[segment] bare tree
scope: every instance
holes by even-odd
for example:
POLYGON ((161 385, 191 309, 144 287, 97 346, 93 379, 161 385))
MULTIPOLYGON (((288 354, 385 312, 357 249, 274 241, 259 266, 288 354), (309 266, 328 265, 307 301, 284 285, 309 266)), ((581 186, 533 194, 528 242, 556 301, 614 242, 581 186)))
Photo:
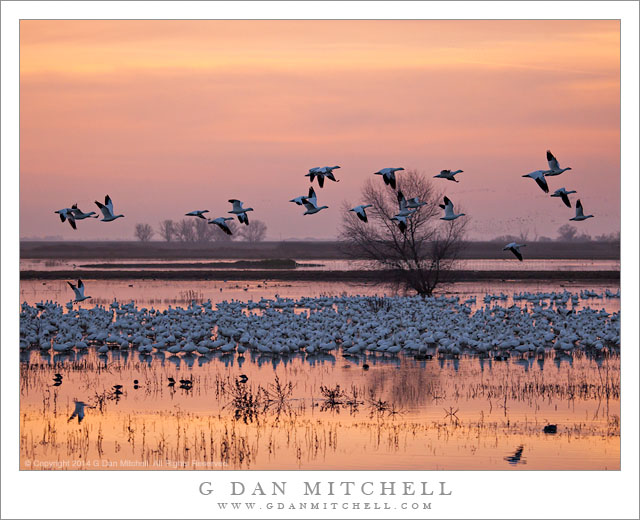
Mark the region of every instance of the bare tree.
POLYGON ((135 234, 136 238, 142 242, 146 242, 150 240, 154 234, 152 227, 148 224, 138 223, 135 227, 135 234))
POLYGON ((579 234, 577 228, 574 226, 569 224, 565 224, 558 229, 558 241, 576 241, 578 242, 591 241, 592 237, 587 233, 583 233, 579 234))
POLYGON ((196 239, 196 235, 195 233, 193 219, 183 219, 174 226, 175 234, 176 238, 181 242, 194 242, 196 239))
POLYGON ((576 239, 577 233, 577 228, 574 226, 569 224, 565 224, 558 229, 558 241, 572 241, 576 239))
POLYGON ((207 220, 199 218, 195 218, 193 222, 193 226, 195 237, 195 241, 200 242, 207 242, 212 240, 214 235, 213 225, 208 224, 207 220))
POLYGON ((443 200, 443 194, 436 190, 432 181, 414 170, 403 173, 397 185, 407 199, 417 197, 426 204, 420 207, 407 221, 406 231, 401 232, 396 222, 390 219, 399 211, 397 192, 381 183, 371 179, 364 185, 359 203, 373 205, 367 209, 368 222, 361 221, 354 212, 348 212, 350 206, 345 205, 345 220, 341 230, 341 237, 346 253, 353 258, 368 260, 377 267, 391 270, 396 274, 395 282, 424 296, 429 296, 441 280, 444 272, 451 270, 458 256, 466 225, 467 219, 462 217, 452 221, 441 221, 442 211, 439 205, 443 200))
POLYGON ((215 224, 211 224, 209 225, 212 231, 212 239, 217 242, 223 242, 235 240, 239 235, 238 228, 238 224, 234 221, 227 221, 226 224, 230 230, 232 234, 230 236, 226 233, 215 224))
POLYGON ((175 234, 174 223, 172 220, 165 220, 160 223, 159 228, 159 234, 165 242, 169 242, 173 239, 175 234))
POLYGON ((251 242, 259 242, 264 240, 267 232, 267 225, 263 221, 259 220, 252 220, 248 226, 243 226, 241 230, 237 234, 246 241, 251 242))

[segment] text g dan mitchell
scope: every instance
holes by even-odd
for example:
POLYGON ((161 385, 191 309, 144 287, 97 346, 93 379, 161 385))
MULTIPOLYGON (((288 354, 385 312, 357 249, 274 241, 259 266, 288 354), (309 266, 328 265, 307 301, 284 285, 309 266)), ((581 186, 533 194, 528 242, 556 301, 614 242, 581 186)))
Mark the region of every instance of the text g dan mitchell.
POLYGON ((311 482, 307 481, 290 483, 285 481, 253 482, 230 481, 223 484, 221 489, 218 484, 215 490, 212 483, 206 481, 200 483, 198 489, 200 494, 207 496, 286 496, 289 491, 294 492, 297 496, 301 494, 307 496, 350 496, 354 495, 375 496, 448 496, 452 494, 445 481, 432 482, 428 481, 365 481, 361 482, 351 481, 321 481, 311 482))

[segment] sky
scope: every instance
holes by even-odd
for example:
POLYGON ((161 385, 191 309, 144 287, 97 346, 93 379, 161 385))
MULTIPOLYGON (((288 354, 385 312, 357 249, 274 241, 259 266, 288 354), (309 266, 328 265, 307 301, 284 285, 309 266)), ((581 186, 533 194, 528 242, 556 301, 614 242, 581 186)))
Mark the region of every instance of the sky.
POLYGON ((20 237, 58 236, 73 240, 132 239, 136 223, 156 225, 164 219, 180 220, 189 210, 210 209, 210 217, 227 216, 232 197, 255 209, 251 216, 268 224, 268 239, 336 238, 341 221, 343 200, 356 206, 363 183, 382 167, 403 167, 434 176, 442 169, 462 169, 458 184, 437 178, 433 180, 469 217, 470 239, 487 239, 506 234, 553 237, 574 213, 521 175, 547 167, 545 152, 550 149, 569 172, 548 179, 551 191, 561 187, 576 190, 590 219, 576 224, 580 231, 593 235, 620 231, 620 37, 618 21, 335 21, 22 21, 20 30, 20 237), (115 211, 126 216, 111 223, 83 220, 75 232, 53 212, 76 203, 86 212, 107 194, 113 199, 115 211), (341 165, 335 174, 341 182, 315 186, 319 204, 330 208, 310 217, 287 200, 307 193, 309 167, 341 165))

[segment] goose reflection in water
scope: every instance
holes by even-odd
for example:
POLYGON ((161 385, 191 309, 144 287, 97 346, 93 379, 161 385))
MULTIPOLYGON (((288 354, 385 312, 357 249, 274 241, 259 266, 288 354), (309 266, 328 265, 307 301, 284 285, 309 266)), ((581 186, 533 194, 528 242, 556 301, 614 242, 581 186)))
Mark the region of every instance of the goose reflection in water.
POLYGON ((526 460, 522 459, 523 449, 524 451, 524 446, 522 445, 517 448, 517 449, 513 455, 508 456, 504 458, 509 464, 514 465, 522 464, 526 464, 526 460))

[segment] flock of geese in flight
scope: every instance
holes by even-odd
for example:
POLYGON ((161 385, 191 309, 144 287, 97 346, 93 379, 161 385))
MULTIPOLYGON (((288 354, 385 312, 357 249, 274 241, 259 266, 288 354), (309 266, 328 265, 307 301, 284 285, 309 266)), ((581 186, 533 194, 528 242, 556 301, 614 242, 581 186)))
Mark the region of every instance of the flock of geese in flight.
MULTIPOLYGON (((397 193, 399 211, 390 219, 396 222, 401 233, 405 233, 408 221, 426 203, 417 197, 406 199, 401 190, 397 189, 396 173, 405 170, 401 167, 388 167, 373 173, 381 176, 384 183, 397 193)), ((547 150, 546 154, 549 170, 537 170, 522 176, 533 179, 545 193, 549 193, 547 177, 557 176, 571 169, 570 167, 562 168, 551 151, 547 150)), ((319 206, 315 189, 311 186, 307 194, 296 197, 288 201, 305 207, 304 215, 313 215, 329 207, 325 205, 319 206)), ((55 211, 63 222, 68 221, 73 229, 77 229, 76 221, 91 218, 99 218, 95 211, 85 213, 75 204, 70 208, 65 208, 55 211)), ((337 165, 311 168, 305 176, 310 178, 312 184, 316 179, 320 188, 324 187, 325 178, 338 183, 333 171, 341 167, 337 165)), ((219 217, 209 220, 205 214, 210 210, 194 210, 184 215, 207 220, 209 224, 217 225, 225 234, 232 235, 232 231, 227 223, 235 217, 219 217)), ((249 225, 248 213, 254 208, 245 207, 243 202, 237 199, 228 199, 233 208, 228 213, 236 216, 241 224, 249 225)), ((115 214, 111 198, 107 194, 104 203, 95 201, 103 216, 101 222, 111 222, 125 215, 115 214)), ((444 214, 440 219, 446 221, 453 221, 465 215, 464 213, 455 213, 453 202, 445 195, 443 203, 438 205, 444 210, 444 214)), ((559 197, 567 207, 572 208, 569 195, 577 192, 563 187, 556 190, 550 197, 559 197)), ((443 170, 433 177, 458 183, 457 175, 464 170, 443 170)), ((368 222, 366 209, 373 206, 370 204, 362 204, 349 209, 364 223, 368 222)), ((578 198, 575 208, 575 216, 570 221, 583 221, 595 215, 585 215, 581 201, 578 198)), ((520 261, 524 260, 519 249, 527 245, 511 242, 502 249, 511 251, 520 261)), ((74 292, 81 289, 74 286, 74 292)))

